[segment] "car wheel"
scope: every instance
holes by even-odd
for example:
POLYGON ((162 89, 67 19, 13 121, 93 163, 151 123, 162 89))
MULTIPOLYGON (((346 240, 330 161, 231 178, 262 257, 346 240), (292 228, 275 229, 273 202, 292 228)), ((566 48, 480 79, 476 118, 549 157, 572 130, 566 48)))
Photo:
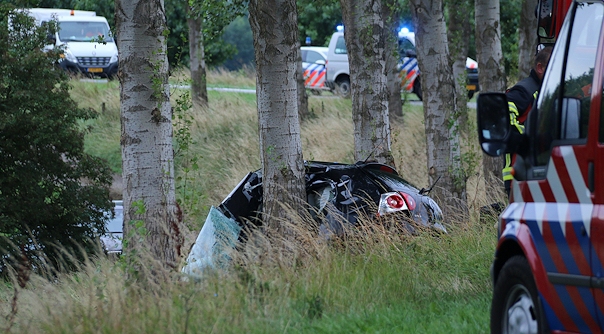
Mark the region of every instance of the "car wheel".
POLYGON ((348 98, 350 97, 350 82, 349 78, 339 78, 336 82, 336 89, 339 95, 343 97, 348 98))
POLYGON ((536 285, 531 272, 531 269, 526 258, 522 256, 514 256, 505 263, 502 269, 495 285, 491 308, 491 333, 546 333, 546 326, 542 309, 540 302, 538 298, 536 285))
POLYGON ((413 87, 413 91, 419 99, 421 102, 422 100, 422 94, 421 81, 419 77, 418 76, 415 80, 413 87))

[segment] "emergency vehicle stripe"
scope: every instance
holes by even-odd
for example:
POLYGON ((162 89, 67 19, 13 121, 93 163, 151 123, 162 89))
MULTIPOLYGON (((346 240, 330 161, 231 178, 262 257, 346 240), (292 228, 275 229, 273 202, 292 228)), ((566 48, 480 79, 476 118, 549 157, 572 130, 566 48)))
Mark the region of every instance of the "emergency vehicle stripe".
POLYGON ((591 205, 581 205, 580 207, 582 216, 581 221, 588 237, 591 238, 591 217, 593 210, 593 205, 589 204, 591 205))
POLYGON ((553 193, 549 183, 547 182, 542 182, 539 182, 541 191, 545 200, 551 202, 551 200, 555 198, 554 193, 553 193))
POLYGON ((582 233, 580 226, 583 224, 570 223, 566 223, 570 225, 566 238, 569 248, 569 253, 572 253, 573 259, 577 266, 577 274, 584 275, 591 275, 591 271, 589 261, 589 246, 587 242, 580 242, 579 239, 582 233))
POLYGON ((584 179, 579 167, 573 148, 570 146, 561 146, 560 149, 564 162, 566 168, 565 168, 568 173, 576 194, 580 203, 592 203, 591 200, 589 190, 588 190, 584 179))
POLYGON ((586 332, 587 326, 585 322, 582 318, 578 316, 580 313, 575 304, 577 295, 576 294, 576 288, 568 288, 563 285, 554 285, 556 292, 562 301, 562 305, 566 312, 562 318, 562 322, 565 329, 574 332, 586 332))
MULTIPOLYGON (((558 316, 551 307, 550 305, 562 304, 560 303, 562 302, 558 299, 557 301, 553 302, 546 300, 545 296, 540 293, 540 297, 547 302, 543 303, 544 312, 548 320, 549 326, 552 328, 563 328, 564 325, 563 325, 558 316)), ((550 296, 552 295, 554 294, 550 294, 550 296)))
MULTIPOLYGON (((555 221, 566 221, 568 217, 567 217, 569 212, 568 203, 558 203, 558 204, 554 206, 557 208, 558 214, 558 219, 555 221)), ((562 231, 564 238, 566 235, 566 224, 560 224, 560 227, 562 231)))
MULTIPOLYGON (((523 213, 523 217, 530 230, 536 248, 547 272, 562 273, 590 276, 589 254, 590 250, 587 242, 580 242, 579 238, 589 238, 581 233, 589 228, 589 219, 593 208, 592 204, 544 203, 528 203, 523 213), (576 247, 571 252, 571 246, 576 247)), ((592 332, 598 328, 596 320, 596 311, 593 304, 592 294, 589 288, 583 287, 556 285, 555 290, 562 302, 553 305, 562 305, 568 313, 578 315, 574 317, 560 317, 565 329, 573 328, 577 331, 586 332, 592 332), (574 324, 570 323, 569 318, 578 318, 579 314, 585 316, 574 324)), ((548 299, 547 303, 553 302, 548 299)))
POLYGON ((557 171, 554 167, 553 161, 550 159, 546 177, 548 181, 549 185, 554 196, 555 202, 560 203, 566 203, 568 202, 559 177, 557 171))
POLYGON ((535 203, 546 202, 538 182, 528 182, 528 184, 533 200, 535 203))
MULTIPOLYGON (((553 261, 551 269, 546 267, 546 271, 551 272, 568 273, 566 256, 568 247, 565 240, 561 232, 560 224, 555 224, 556 216, 545 218, 550 223, 543 226, 543 243, 541 247, 540 255, 545 254, 541 252, 548 252, 553 261)), ((575 288, 562 285, 554 285, 555 290, 563 302, 563 306, 569 314, 579 314, 576 304, 580 304, 580 299, 575 288)), ((564 327, 576 331, 580 328, 585 328, 586 324, 581 320, 579 324, 575 323, 570 323, 569 319, 562 319, 567 320, 564 327)))
MULTIPOLYGON (((568 171, 564 162, 564 153, 568 154, 568 151, 564 151, 561 147, 557 147, 552 150, 552 162, 556 169, 559 176, 559 179, 565 192, 569 202, 574 203, 578 203, 579 199, 574 186, 571 173, 568 171)), ((570 152, 572 153, 572 149, 570 152)))
POLYGON ((324 78, 326 74, 325 66, 318 64, 309 64, 304 70, 305 86, 308 88, 321 88, 325 86, 324 82, 325 82, 324 78))

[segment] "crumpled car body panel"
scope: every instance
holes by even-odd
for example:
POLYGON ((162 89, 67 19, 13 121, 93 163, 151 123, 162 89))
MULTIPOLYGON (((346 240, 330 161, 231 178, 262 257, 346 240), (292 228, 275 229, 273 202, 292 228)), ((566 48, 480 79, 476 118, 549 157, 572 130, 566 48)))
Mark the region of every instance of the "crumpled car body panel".
MULTIPOLYGON (((347 164, 311 161, 305 162, 307 202, 319 213, 327 208, 334 210, 349 224, 355 225, 361 213, 368 214, 377 206, 383 193, 390 192, 402 192, 413 197, 417 206, 407 214, 417 223, 427 227, 436 227, 443 230, 441 209, 429 196, 420 194, 420 190, 399 176, 397 172, 392 167, 377 163, 367 163, 347 164)), ((257 216, 262 204, 262 171, 258 170, 247 174, 217 208, 224 214, 242 224, 249 222, 260 225, 257 216)))
MULTIPOLYGON (((392 193, 404 193, 413 198, 414 203, 413 208, 402 213, 406 215, 405 219, 411 219, 421 226, 431 227, 446 232, 442 222, 442 212, 438 205, 428 196, 423 194, 414 186, 400 177, 392 167, 376 163, 343 164, 330 162, 314 162, 305 162, 305 174, 307 201, 313 209, 310 213, 319 223, 319 234, 326 238, 343 233, 345 228, 354 226, 362 214, 374 216, 383 194, 392 193)), ((236 241, 244 241, 243 230, 251 225, 261 226, 260 214, 262 203, 262 170, 257 170, 246 175, 217 208, 212 207, 204 225, 188 257, 182 272, 191 277, 201 277, 205 268, 224 269, 236 247, 236 241)))

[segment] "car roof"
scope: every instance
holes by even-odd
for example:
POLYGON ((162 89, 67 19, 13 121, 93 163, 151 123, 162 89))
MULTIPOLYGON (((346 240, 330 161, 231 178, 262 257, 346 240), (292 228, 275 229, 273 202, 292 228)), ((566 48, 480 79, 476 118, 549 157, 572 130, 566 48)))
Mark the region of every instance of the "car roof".
POLYGON ((308 50, 318 52, 322 54, 322 55, 326 57, 328 52, 328 47, 312 46, 303 46, 302 45, 301 50, 308 50))

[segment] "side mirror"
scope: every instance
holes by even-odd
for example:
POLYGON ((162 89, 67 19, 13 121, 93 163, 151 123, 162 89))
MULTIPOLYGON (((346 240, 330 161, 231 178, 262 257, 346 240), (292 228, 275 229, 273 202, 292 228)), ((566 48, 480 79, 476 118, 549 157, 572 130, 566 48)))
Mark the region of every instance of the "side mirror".
POLYGON ((507 97, 504 93, 494 92, 480 93, 477 99, 477 116, 479 140, 483 150, 487 155, 496 157, 506 153, 511 131, 510 118, 509 114, 507 97))
POLYGON ((409 49, 405 50, 405 55, 406 57, 415 58, 417 57, 416 51, 412 49, 409 49))
POLYGON ((316 63, 315 64, 321 65, 325 66, 323 65, 327 65, 326 64, 325 60, 318 60, 314 62, 316 63))

